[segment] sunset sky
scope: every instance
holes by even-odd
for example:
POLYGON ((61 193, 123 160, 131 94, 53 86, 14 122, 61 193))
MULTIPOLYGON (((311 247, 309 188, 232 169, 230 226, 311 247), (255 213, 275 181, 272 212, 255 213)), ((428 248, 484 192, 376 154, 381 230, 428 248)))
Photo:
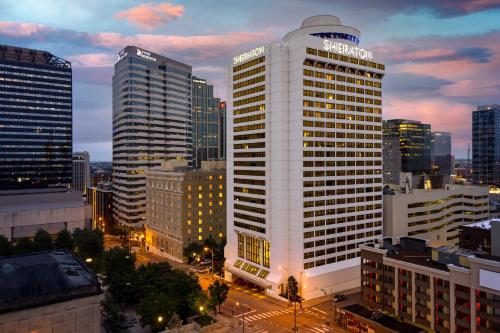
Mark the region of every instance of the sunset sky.
POLYGON ((266 42, 279 41, 288 32, 299 27, 305 17, 322 14, 337 15, 343 23, 361 30, 360 46, 372 50, 377 60, 387 64, 384 82, 383 119, 404 118, 431 123, 432 130, 453 132, 453 151, 457 157, 466 157, 467 144, 471 139, 471 111, 478 105, 500 103, 500 0, 444 1, 416 1, 390 0, 386 1, 354 0, 257 0, 247 1, 231 0, 166 1, 100 0, 0 0, 0 43, 45 50, 72 62, 74 86, 74 150, 88 150, 93 161, 111 160, 111 80, 117 53, 127 45, 135 45, 192 65, 194 75, 205 78, 216 85, 220 96, 225 97, 224 68, 234 55, 266 42))

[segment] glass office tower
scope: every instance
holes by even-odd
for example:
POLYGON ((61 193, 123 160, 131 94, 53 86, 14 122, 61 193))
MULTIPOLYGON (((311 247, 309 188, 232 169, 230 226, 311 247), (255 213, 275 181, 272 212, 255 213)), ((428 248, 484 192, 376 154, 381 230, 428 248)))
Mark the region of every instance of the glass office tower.
POLYGON ((191 98, 191 66, 133 46, 129 46, 120 51, 113 78, 113 157, 114 219, 123 227, 141 227, 145 220, 146 187, 145 170, 152 167, 160 166, 162 161, 170 159, 185 159, 192 167, 192 134, 191 115, 192 111, 191 98))
MULTIPOLYGON (((401 172, 410 172, 413 174, 431 174, 432 170, 431 149, 432 151, 432 139, 431 126, 428 124, 423 124, 419 121, 406 120, 402 119, 391 119, 383 122, 383 138, 384 142, 394 139, 399 139, 399 157, 392 155, 392 159, 384 159, 384 178, 389 179, 393 179, 399 182, 399 175, 395 176, 394 167, 391 177, 387 177, 387 170, 391 169, 391 165, 400 162, 395 159, 400 158, 401 172)), ((384 156, 388 156, 387 152, 384 152, 384 156)), ((384 148, 388 147, 386 144, 384 148)))
POLYGON ((72 174, 72 74, 71 63, 55 56, 48 52, 5 45, 0 45, 0 190, 23 190, 27 189, 67 187, 71 184, 72 174))
POLYGON ((472 138, 473 142, 472 153, 472 163, 473 183, 478 184, 487 184, 493 186, 500 187, 500 105, 487 105, 485 106, 479 106, 472 114, 472 138))
POLYGON ((225 103, 221 103, 220 99, 214 96, 214 86, 207 84, 206 80, 198 78, 193 76, 192 101, 193 108, 192 121, 193 126, 194 158, 194 164, 195 168, 201 168, 201 161, 224 159, 224 140, 225 103))

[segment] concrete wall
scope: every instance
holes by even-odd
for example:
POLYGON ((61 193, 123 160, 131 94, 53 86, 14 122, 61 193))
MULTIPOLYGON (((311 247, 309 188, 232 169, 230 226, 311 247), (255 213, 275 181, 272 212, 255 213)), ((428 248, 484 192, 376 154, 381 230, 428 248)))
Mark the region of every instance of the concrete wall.
POLYGON ((0 314, 0 332, 5 333, 29 333, 33 332, 40 333, 51 333, 55 332, 68 333, 101 333, 100 321, 101 323, 100 307, 101 295, 95 296, 87 297, 19 311, 2 314, 0 314))

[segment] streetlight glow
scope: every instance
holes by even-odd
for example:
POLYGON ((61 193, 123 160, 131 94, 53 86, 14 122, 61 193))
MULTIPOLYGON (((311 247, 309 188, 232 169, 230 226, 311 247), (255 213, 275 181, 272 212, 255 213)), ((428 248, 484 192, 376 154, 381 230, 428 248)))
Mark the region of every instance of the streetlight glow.
POLYGON ((163 320, 163 317, 161 316, 158 317, 158 321, 160 324, 163 320))
POLYGON ((94 260, 91 258, 86 258, 85 261, 88 263, 90 263, 94 260))

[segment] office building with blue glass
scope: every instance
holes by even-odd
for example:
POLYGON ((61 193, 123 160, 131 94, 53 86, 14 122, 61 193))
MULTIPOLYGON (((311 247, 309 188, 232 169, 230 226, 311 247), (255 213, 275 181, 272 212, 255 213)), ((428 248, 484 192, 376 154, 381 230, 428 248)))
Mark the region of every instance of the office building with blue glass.
POLYGON ((474 184, 486 184, 492 186, 500 187, 500 105, 488 105, 484 106, 478 106, 477 110, 472 112, 472 179, 474 184))
POLYGON ((71 63, 44 51, 4 45, 0 45, 0 190, 18 190, 69 187, 72 179, 72 74, 71 63))

